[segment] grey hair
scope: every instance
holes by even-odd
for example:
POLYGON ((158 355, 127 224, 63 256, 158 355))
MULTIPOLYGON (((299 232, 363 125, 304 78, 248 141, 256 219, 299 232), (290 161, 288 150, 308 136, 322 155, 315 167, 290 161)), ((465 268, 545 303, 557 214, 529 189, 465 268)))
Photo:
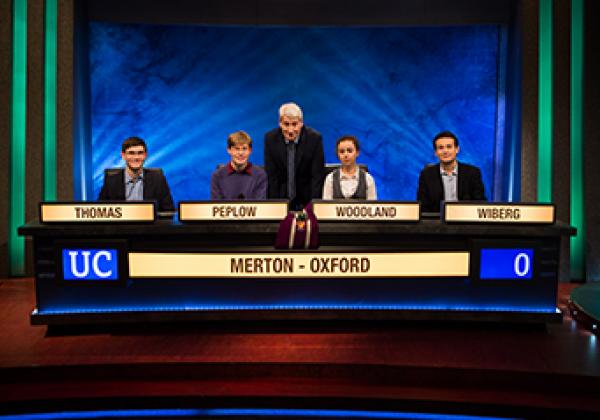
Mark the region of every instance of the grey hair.
POLYGON ((279 109, 279 117, 281 118, 285 116, 291 118, 297 118, 301 120, 303 119, 303 114, 301 109, 296 103, 290 102, 282 105, 279 109))

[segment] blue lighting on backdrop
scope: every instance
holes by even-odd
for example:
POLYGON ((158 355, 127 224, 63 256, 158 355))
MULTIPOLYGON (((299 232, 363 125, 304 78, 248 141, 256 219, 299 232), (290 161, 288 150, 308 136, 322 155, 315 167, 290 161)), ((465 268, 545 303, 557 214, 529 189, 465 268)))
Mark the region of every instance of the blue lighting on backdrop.
POLYGON ((505 92, 498 92, 500 26, 478 25, 451 27, 267 27, 134 25, 91 22, 90 30, 91 135, 94 197, 98 196, 105 167, 121 166, 120 145, 124 138, 135 135, 145 138, 149 146, 149 157, 146 166, 164 168, 175 200, 208 199, 210 194, 210 175, 217 164, 228 161, 225 141, 228 134, 239 129, 246 130, 254 140, 253 163, 263 164, 263 134, 277 124, 277 111, 280 103, 296 101, 305 111, 305 122, 323 134, 327 162, 337 162, 334 150, 335 140, 344 133, 355 134, 363 143, 359 162, 366 163, 376 180, 380 199, 415 200, 418 175, 424 164, 435 161, 430 141, 436 132, 447 129, 455 132, 462 143, 459 159, 481 167, 488 197, 492 197, 496 122, 504 120, 502 103, 505 92))

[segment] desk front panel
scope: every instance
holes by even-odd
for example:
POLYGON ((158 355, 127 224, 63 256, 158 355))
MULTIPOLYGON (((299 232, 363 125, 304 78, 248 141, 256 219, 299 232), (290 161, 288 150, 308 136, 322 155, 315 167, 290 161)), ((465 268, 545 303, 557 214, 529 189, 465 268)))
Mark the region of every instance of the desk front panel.
POLYGON ((372 227, 351 233, 349 225, 326 225, 322 225, 321 246, 315 250, 275 250, 271 244, 275 241, 276 226, 227 228, 174 226, 166 227, 138 226, 132 230, 78 228, 67 231, 34 235, 37 309, 33 317, 44 317, 44 324, 56 316, 84 314, 101 319, 103 314, 160 314, 164 320, 172 315, 212 313, 227 312, 227 319, 243 318, 251 312, 260 311, 275 318, 301 312, 315 314, 320 310, 344 319, 376 310, 378 317, 395 317, 400 313, 439 313, 556 314, 556 298, 560 235, 552 235, 542 229, 539 235, 520 234, 514 229, 494 229, 490 232, 457 227, 445 231, 443 227, 396 229, 372 227))

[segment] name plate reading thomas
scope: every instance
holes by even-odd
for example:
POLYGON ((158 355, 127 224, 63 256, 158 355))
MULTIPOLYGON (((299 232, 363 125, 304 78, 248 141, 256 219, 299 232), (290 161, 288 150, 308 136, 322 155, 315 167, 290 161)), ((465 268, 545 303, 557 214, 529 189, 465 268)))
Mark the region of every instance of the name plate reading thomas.
POLYGON ((134 278, 274 278, 280 279, 291 278, 417 278, 469 277, 469 251, 440 251, 440 252, 346 253, 342 256, 338 253, 181 253, 150 253, 132 252, 128 253, 129 267, 129 277, 134 278))
POLYGON ((444 204, 443 217, 444 221, 450 223, 454 222, 459 223, 490 223, 513 224, 553 224, 555 221, 555 206, 552 204, 537 204, 533 203, 529 204, 497 203, 493 204, 487 203, 472 203, 448 202, 444 204))
POLYGON ((312 202, 315 215, 319 221, 371 221, 418 222, 420 219, 420 204, 417 202, 387 202, 383 201, 371 202, 338 200, 340 201, 324 201, 316 200, 312 202))
POLYGON ((102 203, 40 203, 40 221, 43 223, 72 223, 121 222, 153 222, 155 219, 155 202, 148 202, 108 203, 104 202, 102 203))
POLYGON ((245 201, 214 201, 192 202, 180 202, 179 207, 179 219, 184 222, 209 221, 279 221, 286 217, 288 213, 288 203, 286 200, 262 201, 245 201))

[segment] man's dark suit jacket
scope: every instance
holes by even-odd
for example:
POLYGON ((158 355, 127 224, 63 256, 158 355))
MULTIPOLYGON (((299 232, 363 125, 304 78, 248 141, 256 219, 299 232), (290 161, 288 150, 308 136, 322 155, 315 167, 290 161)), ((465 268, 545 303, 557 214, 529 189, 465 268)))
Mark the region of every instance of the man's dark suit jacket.
MULTIPOLYGON (((153 200, 157 202, 158 207, 158 211, 174 211, 174 206, 169 187, 165 177, 161 169, 153 168, 143 168, 143 196, 144 200, 153 200)), ((119 200, 125 200, 125 169, 105 169, 104 183, 100 192, 98 200, 102 201, 119 200)))
MULTIPOLYGON (((295 154, 295 174, 296 196, 290 204, 290 208, 296 210, 301 209, 314 198, 321 198, 322 193, 324 170, 324 154, 321 134, 310 127, 304 126, 301 131, 295 154)), ((287 198, 287 146, 281 129, 277 128, 265 134, 264 145, 264 152, 265 156, 264 163, 268 181, 268 198, 287 198)))
MULTIPOLYGON (((419 178, 419 185, 417 194, 417 198, 421 203, 421 211, 426 212, 440 212, 440 201, 444 201, 444 188, 442 178, 440 174, 440 163, 428 165, 421 171, 419 178)), ((482 201, 486 200, 480 169, 471 165, 459 162, 458 171, 458 177, 457 194, 459 201, 465 200, 482 201)))

